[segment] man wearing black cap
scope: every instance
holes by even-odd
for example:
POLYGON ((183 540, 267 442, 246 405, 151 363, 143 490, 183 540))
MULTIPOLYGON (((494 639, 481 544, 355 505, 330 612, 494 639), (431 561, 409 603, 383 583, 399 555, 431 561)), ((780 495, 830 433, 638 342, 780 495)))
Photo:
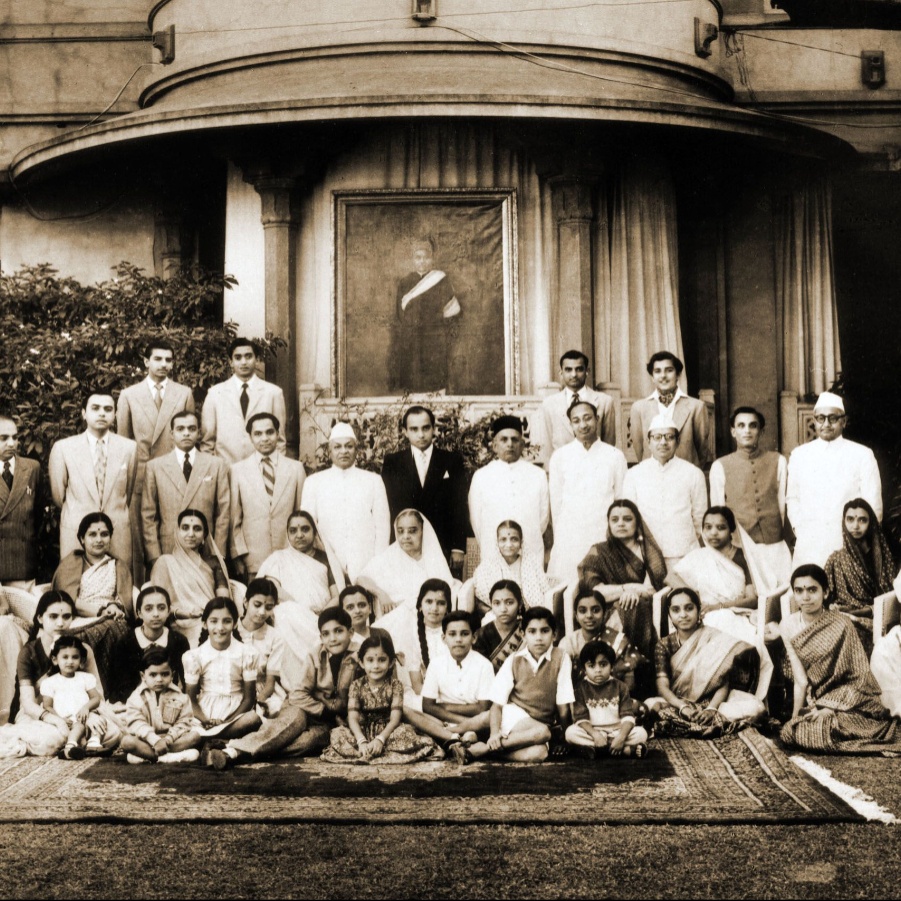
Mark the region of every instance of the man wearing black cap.
POLYGON ((486 550, 494 546, 498 524, 509 519, 516 521, 523 529, 524 552, 543 551, 543 535, 549 523, 550 509, 547 479, 543 470, 531 463, 521 459, 524 450, 523 425, 518 417, 506 415, 496 419, 491 425, 492 447, 496 459, 473 474, 469 497, 470 519, 474 534, 484 557, 486 550))

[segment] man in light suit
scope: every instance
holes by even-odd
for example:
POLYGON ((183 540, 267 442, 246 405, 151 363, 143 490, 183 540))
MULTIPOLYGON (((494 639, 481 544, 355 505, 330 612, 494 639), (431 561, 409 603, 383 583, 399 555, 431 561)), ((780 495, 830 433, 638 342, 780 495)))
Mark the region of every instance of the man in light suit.
POLYGON ((270 554, 287 546, 287 522, 290 514, 301 507, 302 490, 306 474, 302 463, 286 457, 277 450, 281 424, 277 417, 269 413, 257 413, 249 418, 246 428, 255 453, 231 467, 231 554, 238 574, 252 579, 270 554))
POLYGON ((100 511, 108 515, 114 527, 110 552, 130 568, 132 560, 132 542, 129 513, 129 504, 134 490, 137 468, 137 446, 135 442, 109 431, 115 419, 115 403, 109 392, 89 391, 86 395, 82 416, 86 425, 85 432, 56 442, 50 451, 49 474, 53 501, 61 509, 60 532, 60 553, 63 557, 80 547, 76 534, 81 519, 88 513, 100 511))
POLYGON ((184 509, 193 508, 204 513, 218 547, 224 554, 227 549, 230 509, 229 467, 219 458, 196 450, 199 434, 198 418, 195 412, 184 410, 173 415, 170 424, 170 440, 174 446, 173 450, 162 457, 149 461, 146 467, 142 498, 142 529, 149 570, 162 554, 172 553, 178 514, 184 509))
POLYGON ((659 416, 663 416, 673 423, 678 433, 676 456, 704 469, 714 459, 709 447, 709 428, 707 407, 701 400, 685 395, 678 386, 678 380, 684 368, 682 361, 669 351, 659 351, 652 355, 646 368, 655 385, 655 391, 646 398, 635 402, 632 406, 630 420, 630 437, 639 462, 651 458, 651 449, 645 440, 652 421, 659 416))
POLYGON ((144 555, 154 559, 142 544, 141 509, 142 494, 145 477, 144 472, 148 460, 162 457, 173 450, 172 434, 169 426, 173 414, 185 410, 193 412, 195 408, 193 396, 190 388, 170 380, 174 356, 173 348, 165 341, 155 340, 147 345, 143 361, 148 374, 146 379, 123 390, 118 401, 116 418, 117 434, 136 441, 138 467, 131 507, 135 550, 135 583, 142 581, 142 568, 144 555))
POLYGON ((388 499, 392 524, 402 509, 413 508, 422 513, 430 522, 453 569, 462 571, 468 525, 468 481, 462 456, 458 453, 442 450, 434 445, 435 419, 431 410, 421 406, 410 406, 403 415, 402 429, 410 444, 410 448, 385 456, 381 473, 388 499))
MULTIPOLYGON (((210 389, 202 408, 202 424, 203 438, 200 450, 222 457, 229 466, 245 459, 255 451, 246 429, 246 422, 256 413, 272 413, 281 424, 286 421, 285 397, 281 388, 256 376, 256 367, 259 354, 257 346, 246 338, 235 338, 229 346, 229 359, 234 375, 229 380, 216 384, 210 389)), ((282 425, 278 434, 277 449, 283 455, 286 448, 285 432, 282 425)))
POLYGON ((41 505, 38 500, 40 481, 40 463, 18 455, 18 432, 16 423, 9 414, 0 413, 0 583, 29 589, 36 578, 37 556, 37 533, 40 523, 41 505))
POLYGON ((560 378, 564 385, 563 390, 544 399, 540 407, 530 419, 530 443, 539 448, 535 459, 546 467, 554 451, 574 440, 574 433, 567 413, 576 398, 591 404, 597 411, 599 438, 608 445, 616 446, 615 406, 612 397, 586 385, 590 362, 588 356, 579 350, 567 350, 560 359, 560 378))

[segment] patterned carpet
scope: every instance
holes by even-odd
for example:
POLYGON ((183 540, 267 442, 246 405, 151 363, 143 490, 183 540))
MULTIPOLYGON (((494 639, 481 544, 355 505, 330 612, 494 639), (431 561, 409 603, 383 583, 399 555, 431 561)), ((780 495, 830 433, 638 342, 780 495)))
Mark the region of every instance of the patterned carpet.
POLYGON ((0 822, 204 822, 457 823, 584 824, 693 823, 809 823, 862 821, 862 817, 790 761, 782 751, 752 729, 712 742, 664 739, 653 742, 647 759, 572 760, 538 765, 477 763, 464 768, 447 762, 420 763, 404 767, 331 765, 312 760, 253 764, 218 773, 191 766, 130 766, 121 758, 73 761, 33 758, 0 761, 0 822))

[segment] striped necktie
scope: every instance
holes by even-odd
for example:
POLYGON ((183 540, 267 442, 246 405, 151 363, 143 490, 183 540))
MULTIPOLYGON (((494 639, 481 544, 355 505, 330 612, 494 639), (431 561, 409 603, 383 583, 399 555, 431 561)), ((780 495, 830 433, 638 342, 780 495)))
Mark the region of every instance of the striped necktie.
POLYGON ((273 462, 270 456, 263 456, 261 462, 261 471, 265 487, 270 499, 274 496, 275 475, 273 462))
POLYGON ((94 465, 95 477, 99 496, 102 502, 104 494, 105 475, 107 459, 106 454, 105 442, 101 440, 97 440, 94 465))
POLYGON ((157 410, 161 409, 162 401, 162 392, 159 384, 153 384, 154 398, 154 402, 157 410))

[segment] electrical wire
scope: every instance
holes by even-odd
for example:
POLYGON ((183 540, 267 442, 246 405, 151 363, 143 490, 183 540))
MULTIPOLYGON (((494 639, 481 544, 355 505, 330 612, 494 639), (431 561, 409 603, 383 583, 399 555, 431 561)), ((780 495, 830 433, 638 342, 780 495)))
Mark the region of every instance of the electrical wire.
POLYGON ((113 99, 104 109, 88 122, 77 129, 75 129, 75 133, 82 131, 95 123, 107 113, 118 101, 128 86, 140 70, 148 66, 159 66, 163 63, 153 62, 146 62, 139 65, 132 73, 113 99))

